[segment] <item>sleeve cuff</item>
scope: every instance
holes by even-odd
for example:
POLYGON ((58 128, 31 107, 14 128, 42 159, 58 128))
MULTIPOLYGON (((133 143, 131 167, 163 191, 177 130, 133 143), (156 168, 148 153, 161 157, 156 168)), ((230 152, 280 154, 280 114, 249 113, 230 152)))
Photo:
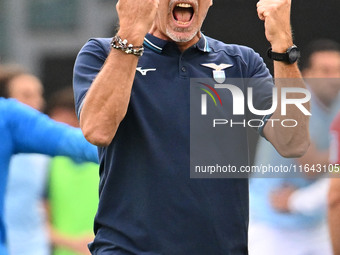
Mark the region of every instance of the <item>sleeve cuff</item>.
POLYGON ((77 115, 78 120, 80 120, 80 114, 84 104, 85 100, 85 96, 84 96, 80 105, 76 113, 77 115))

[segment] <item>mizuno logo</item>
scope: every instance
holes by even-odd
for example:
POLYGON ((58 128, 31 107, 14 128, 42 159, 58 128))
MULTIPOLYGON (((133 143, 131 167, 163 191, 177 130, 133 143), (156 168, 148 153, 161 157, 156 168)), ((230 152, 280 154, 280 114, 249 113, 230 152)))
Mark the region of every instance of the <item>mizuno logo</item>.
POLYGON ((147 72, 153 71, 157 71, 156 70, 155 68, 151 69, 142 69, 142 67, 137 67, 136 70, 140 72, 143 76, 146 76, 147 74, 147 72))

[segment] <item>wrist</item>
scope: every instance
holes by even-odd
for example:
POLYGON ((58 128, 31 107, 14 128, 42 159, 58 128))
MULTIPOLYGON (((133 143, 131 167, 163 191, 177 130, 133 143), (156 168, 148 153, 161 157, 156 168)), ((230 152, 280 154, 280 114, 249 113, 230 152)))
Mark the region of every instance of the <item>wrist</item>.
POLYGON ((279 61, 283 62, 287 64, 292 64, 296 62, 299 59, 300 55, 300 51, 296 45, 292 45, 286 49, 284 53, 278 52, 273 51, 272 48, 269 48, 267 52, 267 56, 271 59, 275 61, 279 61))
POLYGON ((137 46, 130 43, 129 43, 127 39, 121 39, 119 35, 117 35, 112 39, 111 43, 111 47, 115 49, 120 50, 126 53, 127 54, 132 54, 138 57, 140 57, 142 56, 144 52, 144 48, 143 45, 141 45, 137 46))
POLYGON ((292 38, 283 38, 285 39, 277 40, 271 43, 272 52, 273 51, 279 53, 283 53, 287 51, 288 48, 294 45, 293 42, 292 38))
POLYGON ((119 31, 117 33, 118 36, 124 40, 126 39, 130 43, 134 45, 142 45, 144 41, 144 38, 146 34, 139 32, 135 32, 131 30, 119 29, 119 31))
POLYGON ((287 50, 289 48, 294 45, 293 42, 288 43, 274 44, 272 44, 272 48, 271 46, 273 52, 281 53, 285 53, 287 50))

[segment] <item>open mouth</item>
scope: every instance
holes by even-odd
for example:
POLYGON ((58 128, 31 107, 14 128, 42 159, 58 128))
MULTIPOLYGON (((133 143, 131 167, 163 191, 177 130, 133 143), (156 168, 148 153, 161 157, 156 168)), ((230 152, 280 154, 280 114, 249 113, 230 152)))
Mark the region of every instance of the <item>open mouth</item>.
POLYGON ((194 9, 192 5, 188 3, 179 3, 174 7, 173 12, 173 16, 175 21, 180 25, 189 25, 193 18, 194 13, 194 9))

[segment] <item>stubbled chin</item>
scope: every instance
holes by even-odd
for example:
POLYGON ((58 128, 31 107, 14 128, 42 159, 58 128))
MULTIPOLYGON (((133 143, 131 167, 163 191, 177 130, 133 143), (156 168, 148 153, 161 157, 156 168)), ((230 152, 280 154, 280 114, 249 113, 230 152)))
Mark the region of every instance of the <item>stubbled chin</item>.
POLYGON ((198 32, 197 30, 189 31, 184 31, 188 29, 182 29, 180 28, 178 29, 179 31, 175 31, 172 29, 167 28, 167 30, 166 32, 168 37, 172 40, 176 42, 188 42, 192 40, 197 34, 198 32), (180 31, 181 29, 183 31, 180 31))

